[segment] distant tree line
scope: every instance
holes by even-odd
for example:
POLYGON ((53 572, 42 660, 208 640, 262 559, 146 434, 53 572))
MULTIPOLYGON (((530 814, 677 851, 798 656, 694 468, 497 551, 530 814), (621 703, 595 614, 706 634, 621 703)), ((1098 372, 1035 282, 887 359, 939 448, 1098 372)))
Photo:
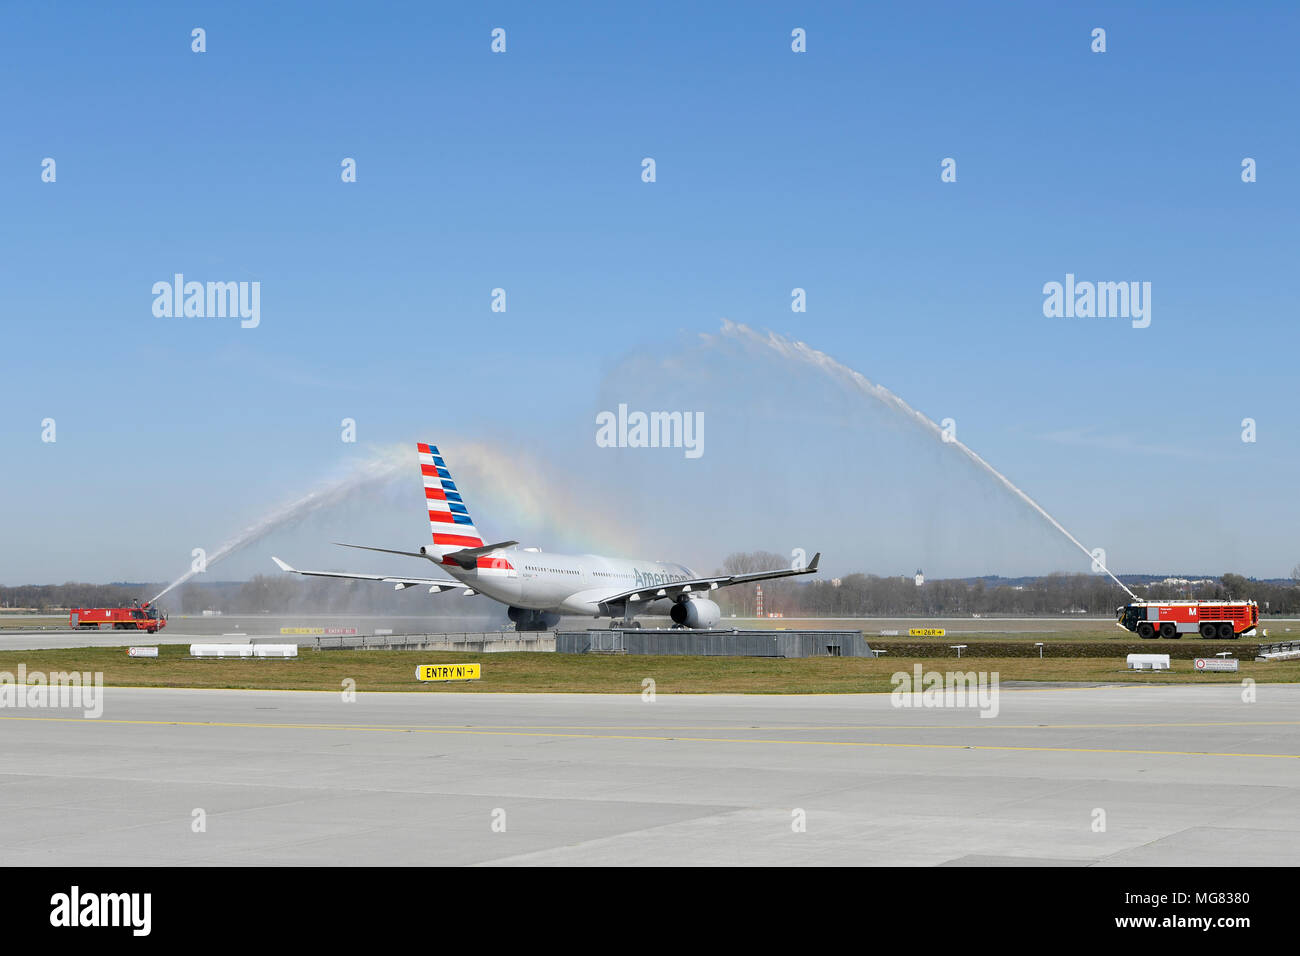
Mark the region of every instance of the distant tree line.
MULTIPOLYGON (((411 588, 395 593, 391 585, 373 582, 327 579, 313 580, 284 575, 258 575, 245 582, 190 581, 162 597, 158 606, 169 613, 198 615, 207 610, 224 613, 363 613, 423 614, 432 612, 437 597, 427 595, 425 588, 411 588)), ((28 608, 43 612, 56 612, 75 607, 125 606, 134 600, 147 601, 167 586, 163 583, 142 583, 94 584, 71 582, 59 585, 0 586, 0 605, 12 608, 28 608)))
MULTIPOLYGON (((1103 574, 1058 574, 1018 579, 984 578, 962 579, 928 579, 918 587, 912 575, 888 576, 853 574, 834 579, 822 575, 762 581, 764 614, 779 613, 786 617, 933 616, 999 615, 1032 616, 1067 614, 1110 615, 1117 606, 1131 602, 1131 598, 1103 574)), ((1256 581, 1231 572, 1202 582, 1166 584, 1152 576, 1121 577, 1140 599, 1158 600, 1191 599, 1211 600, 1254 599, 1264 613, 1283 616, 1300 615, 1300 564, 1290 580, 1256 581)), ((736 574, 789 567, 787 558, 768 552, 730 554, 718 574, 736 574)), ((726 615, 753 616, 756 609, 756 585, 738 585, 712 593, 726 615)))
MULTIPOLYGON (((1039 577, 1017 578, 928 579, 919 587, 911 576, 849 575, 834 579, 822 574, 762 582, 765 613, 779 612, 788 617, 921 616, 1109 614, 1130 598, 1103 575, 1057 573, 1039 577)), ((330 613, 418 615, 445 612, 485 614, 484 602, 447 593, 431 597, 421 586, 395 592, 390 585, 373 582, 258 575, 245 582, 188 582, 158 602, 168 613, 199 614, 206 610, 224 613, 330 613)), ((1181 584, 1125 575, 1122 579, 1143 599, 1255 599, 1267 615, 1300 616, 1300 569, 1299 565, 1290 580, 1256 581, 1230 572, 1204 582, 1181 584)), ((165 586, 158 583, 95 584, 70 582, 59 585, 0 586, 0 606, 54 612, 72 607, 128 605, 133 600, 148 600, 165 586)), ((788 559, 768 551, 730 554, 717 574, 737 574, 788 567, 788 559)), ((726 615, 753 616, 756 612, 757 587, 746 583, 711 593, 726 615)))
POLYGON ((129 605, 133 599, 147 600, 163 588, 165 584, 94 584, 78 582, 70 582, 60 585, 42 585, 0 586, 0 606, 8 608, 27 608, 42 611, 75 607, 100 607, 129 605))

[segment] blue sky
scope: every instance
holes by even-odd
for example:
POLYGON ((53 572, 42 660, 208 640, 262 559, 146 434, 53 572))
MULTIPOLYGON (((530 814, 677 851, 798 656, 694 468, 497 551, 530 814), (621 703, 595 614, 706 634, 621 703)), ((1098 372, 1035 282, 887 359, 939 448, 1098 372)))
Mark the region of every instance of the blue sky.
MULTIPOLYGON (((187 567, 191 546, 216 541, 379 446, 457 436, 526 451, 564 479, 565 462, 593 461, 594 414, 615 399, 628 361, 668 359, 728 318, 805 341, 890 388, 933 419, 955 418, 959 437, 1053 511, 1084 541, 1104 543, 1116 570, 1286 574, 1300 559, 1294 485, 1300 466, 1296 395, 1297 69, 1300 17, 1293 4, 1060 5, 663 4, 134 4, 55 3, 8 8, 0 76, 7 130, 0 151, 0 270, 5 290, 0 386, 5 582, 170 578, 187 567), (178 272, 193 280, 261 282, 261 325, 250 330, 227 318, 155 318, 151 285, 178 272), (1042 285, 1065 277, 1152 283, 1152 321, 1044 318, 1042 285), (340 442, 342 418, 357 419, 358 444, 340 442), (492 28, 506 29, 507 53, 489 51, 492 28), (340 182, 342 158, 357 160, 357 183, 340 182), (1090 52, 1092 28, 1107 30, 1107 52, 1090 52), (790 311, 792 288, 807 289, 807 312, 790 311), (944 157, 957 160, 957 182, 939 182, 944 157), (1242 158, 1257 160, 1258 182, 1241 182, 1242 158), (657 182, 641 182, 642 157, 656 159, 657 182), (790 51, 793 28, 807 30, 807 53, 790 51), (191 52, 192 28, 206 29, 207 52, 191 52), (1257 420, 1257 442, 1240 441, 1244 417, 1257 420), (507 290, 507 312, 489 310, 495 287, 507 290), (42 419, 57 421, 57 442, 41 442, 42 419), (42 158, 56 160, 57 181, 41 182, 42 158)), ((908 571, 910 539, 933 574, 1027 573, 1077 569, 1074 556, 1031 541, 984 554, 973 541, 933 540, 920 498, 913 527, 891 528, 890 546, 826 559, 831 570, 908 571)), ((671 557, 705 566, 732 549, 790 550, 784 529, 770 541, 742 498, 691 518, 671 557)), ((873 478, 872 416, 862 417, 863 442, 820 445, 801 472, 832 472, 870 499, 902 492, 873 478)), ((719 457, 671 461, 673 485, 721 501, 749 474, 744 452, 719 434, 719 457)), ((619 467, 636 473, 658 450, 625 451, 607 473, 575 468, 566 483, 591 482, 618 512, 619 467)), ((422 541, 418 509, 412 519, 373 519, 385 545, 422 541)), ((639 364, 638 400, 672 409, 677 395, 639 364)), ((982 491, 929 476, 928 496, 978 495, 956 513, 981 510, 982 491)), ((890 469, 934 472, 926 451, 899 446, 890 469)), ((809 540, 843 519, 801 503, 809 540)), ((754 393, 719 374, 714 399, 754 393)), ((266 564, 261 549, 229 572, 248 574, 266 564)), ((629 502, 622 523, 659 519, 629 502)), ((743 378, 744 364, 721 358, 718 369, 743 378)), ((799 414, 837 415, 824 402, 799 414)))

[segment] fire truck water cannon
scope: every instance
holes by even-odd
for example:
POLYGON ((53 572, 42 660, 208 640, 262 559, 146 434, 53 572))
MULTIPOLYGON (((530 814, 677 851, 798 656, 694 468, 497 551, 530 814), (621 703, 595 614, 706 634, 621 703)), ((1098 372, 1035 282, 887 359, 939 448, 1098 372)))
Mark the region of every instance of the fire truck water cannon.
POLYGON ((76 629, 95 629, 110 627, 116 630, 134 630, 155 633, 168 625, 166 613, 161 613, 153 603, 147 602, 141 604, 137 599, 128 607, 82 608, 71 608, 69 619, 69 626, 76 629))
POLYGON ((1237 639, 1244 635, 1254 636, 1259 619, 1258 604, 1254 601, 1171 601, 1166 602, 1140 601, 1117 608, 1116 624, 1146 639, 1164 638, 1179 639, 1185 634, 1197 634, 1204 639, 1237 639))

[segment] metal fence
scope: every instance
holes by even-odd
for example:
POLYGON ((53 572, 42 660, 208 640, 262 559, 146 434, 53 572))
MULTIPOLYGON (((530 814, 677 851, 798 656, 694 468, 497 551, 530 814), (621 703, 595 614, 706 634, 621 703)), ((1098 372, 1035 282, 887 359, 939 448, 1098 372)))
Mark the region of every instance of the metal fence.
POLYGON ((1300 641, 1285 641, 1258 645, 1257 649, 1259 653, 1293 651, 1300 650, 1300 641))
POLYGON ((1300 655, 1300 641, 1287 641, 1259 645, 1256 650, 1256 661, 1292 659, 1300 655))
POLYGON ((830 656, 861 657, 876 656, 859 631, 783 631, 697 630, 594 629, 574 632, 556 632, 554 649, 559 653, 592 653, 646 655, 735 656, 789 658, 830 656))
POLYGON ((317 636, 313 641, 316 650, 399 650, 416 649, 463 650, 467 652, 500 650, 545 651, 553 650, 554 632, 545 631, 531 632, 498 631, 494 632, 466 632, 388 635, 317 636))

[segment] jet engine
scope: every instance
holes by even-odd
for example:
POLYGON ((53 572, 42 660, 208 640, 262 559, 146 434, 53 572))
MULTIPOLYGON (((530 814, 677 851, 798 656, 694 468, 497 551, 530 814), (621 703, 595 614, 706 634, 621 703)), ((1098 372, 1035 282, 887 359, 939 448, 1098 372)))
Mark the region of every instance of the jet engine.
POLYGON ((516 624, 517 631, 538 631, 547 630, 556 626, 562 618, 558 613, 519 608, 512 606, 507 610, 508 618, 516 624))
POLYGON ((702 598, 682 600, 674 603, 670 611, 670 616, 674 624, 694 629, 705 629, 710 628, 718 624, 721 618, 721 609, 714 601, 702 598))

